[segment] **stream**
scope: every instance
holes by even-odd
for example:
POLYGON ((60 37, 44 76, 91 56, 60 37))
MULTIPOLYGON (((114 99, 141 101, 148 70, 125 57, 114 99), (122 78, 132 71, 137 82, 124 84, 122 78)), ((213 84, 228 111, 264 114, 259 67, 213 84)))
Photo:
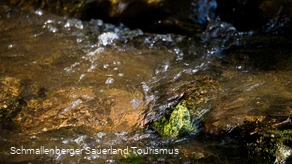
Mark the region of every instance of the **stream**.
POLYGON ((28 11, 10 7, 4 4, 0 4, 0 114, 1 121, 0 128, 0 163, 142 163, 179 163, 216 163, 249 163, 248 153, 241 141, 236 140, 237 134, 236 129, 248 121, 260 121, 271 115, 279 115, 283 121, 292 111, 292 62, 291 39, 279 36, 257 36, 250 32, 237 31, 232 25, 218 20, 209 24, 205 31, 192 37, 176 34, 160 34, 148 33, 138 29, 130 29, 122 24, 113 25, 98 19, 84 21, 74 18, 58 16, 43 10, 28 11), (188 93, 188 88, 193 84, 197 84, 189 92, 198 92, 196 111, 196 132, 177 139, 163 137, 152 127, 152 123, 170 112, 168 109, 175 105, 188 93), (53 153, 43 151, 51 149, 53 153))

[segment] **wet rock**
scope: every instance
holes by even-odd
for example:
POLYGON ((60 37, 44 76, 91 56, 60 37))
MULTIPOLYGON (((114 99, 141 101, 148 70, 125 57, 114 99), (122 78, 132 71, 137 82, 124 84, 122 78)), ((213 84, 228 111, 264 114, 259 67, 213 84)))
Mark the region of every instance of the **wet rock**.
POLYGON ((224 51, 225 57, 222 59, 219 67, 225 67, 220 74, 221 79, 220 84, 226 87, 223 91, 219 100, 215 101, 212 108, 209 113, 206 114, 205 131, 209 133, 217 134, 223 131, 231 132, 231 131, 247 122, 257 121, 261 122, 267 117, 276 113, 286 114, 291 112, 290 108, 292 95, 289 88, 291 87, 291 76, 289 72, 291 69, 291 63, 286 61, 291 61, 290 49, 291 45, 291 40, 281 37, 268 37, 258 36, 244 40, 244 44, 231 46, 230 48, 224 51), (256 74, 253 74, 255 70, 260 71, 256 74))
POLYGON ((55 130, 66 127, 86 127, 97 131, 116 132, 124 131, 129 132, 134 130, 142 126, 144 104, 143 103, 143 94, 140 92, 129 93, 129 92, 117 89, 109 89, 97 95, 94 92, 91 87, 83 87, 77 88, 71 87, 73 88, 65 88, 55 91, 48 92, 48 95, 44 98, 32 99, 27 102, 27 107, 20 112, 14 120, 19 126, 21 126, 24 133, 35 134, 55 130), (135 101, 134 104, 130 102, 135 101))
POLYGON ((240 77, 236 75, 229 74, 224 75, 231 79, 238 79, 237 82, 228 83, 227 81, 221 85, 229 86, 229 88, 225 88, 226 91, 230 91, 235 94, 225 95, 223 91, 221 97, 213 104, 213 108, 206 115, 206 121, 204 122, 205 130, 208 133, 217 134, 223 131, 231 132, 233 129, 242 125, 246 122, 258 121, 261 122, 270 115, 284 114, 291 113, 291 107, 290 109, 292 94, 288 88, 292 85, 285 82, 292 78, 290 78, 284 74, 277 76, 266 74, 259 76, 255 77, 241 74, 240 77), (277 93, 286 93, 280 95, 277 93))
POLYGON ((231 0, 209 0, 186 0, 174 2, 170 0, 111 0, 107 1, 99 0, 78 0, 74 1, 58 0, 49 1, 41 0, 42 1, 34 0, 25 1, 17 0, 10 0, 9 2, 14 5, 29 9, 34 8, 38 8, 45 9, 51 12, 59 14, 72 16, 80 19, 87 20, 99 18, 107 22, 117 23, 121 22, 132 28, 140 28, 143 30, 158 33, 177 33, 181 34, 194 35, 205 29, 208 23, 220 20, 231 24, 239 31, 253 31, 257 33, 270 34, 276 35, 283 34, 289 34, 291 37, 291 18, 292 4, 287 0, 278 1, 274 0, 260 0, 256 1, 250 0, 235 1, 231 0))
POLYGON ((12 77, 7 76, 2 78, 1 77, 0 90, 0 121, 3 122, 7 121, 11 121, 12 117, 13 119, 21 109, 21 108, 23 101, 20 96, 21 90, 21 85, 20 80, 12 77))
POLYGON ((245 133, 242 133, 243 140, 247 146, 247 149, 250 155, 250 161, 270 163, 286 163, 288 159, 292 155, 291 142, 292 133, 291 132, 291 125, 289 117, 286 121, 279 121, 276 117, 267 118, 264 122, 250 122, 243 126, 245 133), (246 130, 250 128, 250 131, 246 130))
POLYGON ((290 33, 291 29, 292 5, 291 1, 281 0, 283 1, 269 0, 256 0, 258 1, 250 0, 241 0, 237 1, 229 0, 218 0, 218 14, 223 22, 224 21, 231 23, 235 26, 237 30, 243 31, 247 31, 251 30, 256 32, 273 34, 286 33, 290 33))
POLYGON ((277 70, 287 70, 291 68, 287 61, 291 60, 290 54, 290 48, 292 44, 291 39, 286 38, 277 36, 255 36, 248 38, 242 39, 238 45, 233 45, 224 51, 225 57, 221 63, 225 65, 229 64, 234 65, 240 65, 243 69, 247 67, 266 71, 277 70))
POLYGON ((133 93, 118 89, 111 89, 107 91, 105 91, 105 96, 109 99, 114 99, 114 105, 110 107, 110 111, 108 120, 113 124, 107 127, 111 130, 110 131, 116 132, 125 131, 130 132, 136 128, 143 128, 143 121, 145 106, 143 98, 144 98, 143 94, 139 91, 137 91, 133 92, 133 93))
MULTIPOLYGON (((169 117, 166 111, 166 116, 161 118, 160 120, 153 123, 153 128, 157 130, 162 136, 166 136, 170 137, 177 138, 190 134, 196 134, 200 131, 199 128, 199 124, 203 119, 204 115, 209 112, 212 106, 212 100, 217 98, 220 88, 218 81, 211 77, 205 76, 200 76, 195 82, 182 87, 181 90, 185 91, 183 96, 176 106, 174 106, 169 117)), ((166 109, 167 111, 172 109, 166 109)))
POLYGON ((21 7, 24 9, 34 10, 36 8, 46 9, 51 12, 63 15, 69 15, 80 18, 80 17, 84 17, 83 12, 84 8, 92 2, 91 0, 78 0, 74 1, 56 0, 49 1, 41 0, 42 1, 34 0, 23 1, 21 0, 7 0, 7 2, 11 4, 16 6, 21 7))
POLYGON ((46 1, 28 0, 30 1, 11 0, 10 3, 16 6, 28 9, 35 8, 40 8, 62 15, 69 15, 80 19, 87 20, 95 18, 101 19, 107 22, 117 23, 121 22, 132 28, 140 28, 144 30, 159 33, 167 33, 171 32, 176 33, 180 33, 193 35, 202 29, 206 25, 206 21, 210 15, 212 15, 216 7, 216 2, 214 1, 209 3, 204 1, 197 1, 187 0, 174 2, 169 0, 111 0, 107 1, 99 0, 78 0, 73 2, 62 0, 46 1), (198 6, 200 5, 204 6, 203 9, 198 6))
POLYGON ((181 101, 180 103, 176 105, 170 116, 169 120, 166 119, 168 118, 163 117, 162 119, 158 121, 153 123, 153 128, 155 129, 163 136, 176 138, 187 134, 194 133, 197 131, 193 125, 193 121, 192 121, 190 113, 187 107, 186 108, 186 103, 185 101, 181 101))

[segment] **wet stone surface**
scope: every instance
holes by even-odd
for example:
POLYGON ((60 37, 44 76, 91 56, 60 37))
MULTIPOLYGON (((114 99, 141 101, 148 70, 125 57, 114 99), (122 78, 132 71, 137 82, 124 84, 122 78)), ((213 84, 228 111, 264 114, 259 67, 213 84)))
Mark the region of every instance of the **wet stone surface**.
POLYGON ((134 127, 142 123, 144 103, 142 98, 144 94, 138 92, 132 93, 116 89, 109 89, 102 93, 98 93, 98 96, 95 95, 90 87, 86 88, 71 88, 64 88, 63 90, 53 91, 44 98, 32 99, 27 102, 27 106, 23 108, 14 120, 21 128, 26 133, 31 134, 35 134, 67 127, 74 127, 83 126, 100 131, 119 132, 124 131, 129 132, 135 129, 134 127))
MULTIPOLYGON (((267 152, 284 152, 291 142, 281 134, 291 135, 290 129, 291 101, 291 41, 284 37, 266 37, 256 36, 251 32, 239 32, 232 24, 218 20, 207 25, 207 29, 197 37, 169 34, 150 34, 138 29, 130 29, 122 24, 117 25, 109 24, 97 19, 83 21, 75 18, 61 17, 40 9, 27 11, 0 4, 0 128, 1 132, 0 139, 0 161, 4 163, 14 162, 35 163, 42 161, 60 163, 127 163, 137 161, 141 163, 174 163, 178 159, 188 163, 209 163, 215 161, 219 163, 250 163, 255 161, 248 156, 250 152, 261 155, 261 151, 251 152, 246 145, 250 145, 251 149, 260 147, 262 143, 271 140, 270 136, 278 136, 279 145, 273 146, 278 148, 267 152), (108 154, 56 155, 14 155, 9 152, 11 146, 39 147, 44 146, 51 148, 55 146, 62 148, 108 148, 112 146, 122 148, 129 146, 179 149, 179 154, 148 154, 138 155, 134 153, 125 156, 108 154), (173 137, 169 137, 153 127, 153 122, 165 118, 173 137), (181 136, 180 129, 187 129, 181 136)), ((275 161, 274 155, 269 154, 271 163, 275 161)), ((284 161, 287 159, 279 156, 278 160, 284 161)))

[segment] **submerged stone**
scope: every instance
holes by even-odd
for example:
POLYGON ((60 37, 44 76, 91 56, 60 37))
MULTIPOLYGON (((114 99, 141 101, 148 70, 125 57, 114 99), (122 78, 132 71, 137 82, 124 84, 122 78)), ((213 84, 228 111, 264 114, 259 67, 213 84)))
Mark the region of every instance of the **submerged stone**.
POLYGON ((187 107, 186 108, 186 103, 185 101, 181 101, 180 103, 175 106, 175 108, 171 114, 169 120, 168 120, 164 117, 159 121, 153 123, 153 127, 163 136, 177 138, 175 137, 180 137, 180 136, 192 133, 196 133, 197 131, 192 120, 190 113, 187 107))
POLYGON ((21 87, 20 80, 16 78, 7 76, 2 78, 1 77, 0 90, 0 120, 1 122, 10 121, 21 109, 21 103, 22 101, 20 95, 21 91, 21 87))
POLYGON ((143 100, 143 94, 137 91, 137 92, 132 93, 118 89, 114 89, 104 90, 103 93, 99 93, 99 95, 95 95, 94 91, 89 87, 82 87, 78 88, 66 88, 56 91, 52 91, 43 99, 32 99, 27 102, 27 107, 20 112, 14 119, 15 123, 19 125, 25 133, 32 134, 45 132, 67 127, 87 127, 96 131, 115 132, 120 132, 124 131, 129 132, 141 128, 143 121, 143 111, 144 107, 143 100), (140 102, 133 108, 131 104, 132 99, 136 99, 140 102))
POLYGON ((157 130, 160 134, 160 135, 169 137, 178 138, 186 135, 193 134, 198 134, 199 130, 199 124, 203 119, 204 115, 209 112, 212 106, 212 100, 217 98, 220 89, 220 85, 214 78, 205 76, 200 76, 195 83, 189 84, 180 89, 185 92, 184 95, 177 105, 174 106, 172 111, 169 117, 165 116, 160 119, 161 120, 153 122, 153 128, 157 130))

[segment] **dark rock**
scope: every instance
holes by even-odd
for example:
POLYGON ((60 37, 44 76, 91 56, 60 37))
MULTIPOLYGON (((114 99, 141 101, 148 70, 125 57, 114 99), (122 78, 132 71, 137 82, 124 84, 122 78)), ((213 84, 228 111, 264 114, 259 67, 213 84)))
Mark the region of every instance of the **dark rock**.
POLYGON ((231 23, 238 31, 254 31, 259 33, 276 35, 281 34, 287 34, 291 36, 291 29, 292 3, 287 0, 275 1, 277 0, 240 0, 236 1, 232 0, 185 0, 181 1, 161 0, 76 0, 72 1, 62 0, 52 0, 48 1, 42 0, 30 0, 26 1, 16 0, 8 0, 9 3, 27 9, 38 8, 45 9, 56 14, 72 16, 84 20, 97 19, 101 19, 106 22, 117 23, 123 23, 131 28, 140 28, 145 31, 159 33, 176 33, 189 35, 193 35, 204 29, 210 21, 213 21, 219 18, 225 22, 231 23))
POLYGON ((213 4, 204 3, 204 8, 200 8, 191 0, 178 1, 162 0, 111 0, 107 1, 101 0, 77 0, 73 1, 59 0, 44 1, 32 0, 26 1, 14 0, 10 0, 9 3, 15 6, 21 7, 26 9, 39 8, 61 15, 69 15, 84 20, 96 19, 96 18, 104 20, 106 22, 117 23, 121 22, 132 28, 140 28, 146 31, 160 33, 173 33, 190 34, 197 33, 197 31, 201 31, 206 24, 206 20, 209 14, 208 10, 212 10, 217 6, 213 4), (195 12, 202 12, 198 14, 195 12))
POLYGON ((250 30, 266 34, 291 33, 291 19, 292 3, 287 0, 275 1, 277 0, 241 0, 237 1, 231 0, 217 0, 218 4, 218 14, 222 20, 233 24, 238 30, 243 31, 248 31, 250 30))

